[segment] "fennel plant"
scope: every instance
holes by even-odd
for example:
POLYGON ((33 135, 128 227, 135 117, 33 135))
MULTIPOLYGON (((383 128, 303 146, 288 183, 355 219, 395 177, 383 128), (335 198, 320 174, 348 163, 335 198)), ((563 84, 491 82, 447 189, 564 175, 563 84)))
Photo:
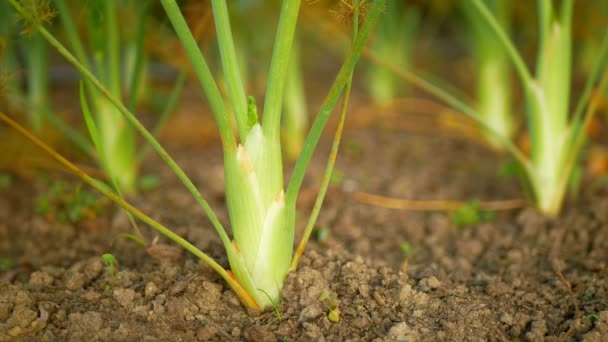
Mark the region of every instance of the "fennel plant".
POLYGON ((598 52, 593 70, 589 75, 585 86, 572 115, 570 101, 571 96, 572 54, 573 47, 572 34, 573 0, 563 0, 559 8, 549 0, 538 0, 539 26, 539 44, 535 74, 531 73, 513 44, 509 39, 504 28, 491 13, 481 0, 473 0, 475 7, 488 23, 507 52, 523 85, 526 97, 526 108, 531 146, 530 160, 526 162, 525 166, 536 204, 541 211, 551 216, 559 214, 568 185, 584 139, 584 128, 594 111, 593 104, 589 102, 590 92, 601 74, 605 73, 608 45, 608 32, 604 37, 601 47, 598 52), (587 115, 582 114, 587 108, 587 115))
POLYGON ((539 19, 539 44, 535 74, 531 72, 526 65, 521 54, 509 38, 505 29, 482 0, 471 0, 474 8, 487 24, 507 53, 516 73, 522 82, 526 100, 526 112, 528 131, 530 137, 531 149, 529 157, 508 138, 495 130, 483 115, 436 82, 386 61, 383 57, 371 50, 365 50, 365 56, 376 63, 382 64, 396 74, 438 98, 474 120, 484 129, 494 135, 494 139, 506 149, 520 165, 523 172, 525 184, 531 189, 532 200, 541 212, 549 216, 557 216, 561 209, 585 139, 585 128, 593 116, 599 104, 599 96, 591 97, 594 87, 604 89, 608 80, 607 64, 608 60, 608 31, 603 35, 603 39, 597 51, 593 65, 575 106, 571 108, 572 31, 573 0, 564 0, 558 8, 549 0, 537 0, 539 19))
MULTIPOLYGON (((185 49, 208 99, 219 129, 224 155, 224 168, 226 183, 226 198, 233 235, 231 239, 211 208, 181 169, 113 92, 104 86, 83 63, 76 58, 42 26, 37 28, 44 38, 79 70, 90 87, 101 93, 150 144, 184 184, 204 210, 220 237, 228 255, 231 271, 226 270, 199 249, 164 226, 138 210, 112 191, 108 186, 90 177, 0 112, 0 117, 47 151, 69 169, 138 218, 177 243, 207 263, 224 278, 245 304, 254 309, 261 310, 279 301, 281 288, 288 271, 296 267, 299 254, 293 254, 296 201, 305 173, 322 132, 339 97, 350 82, 353 71, 369 35, 385 4, 385 0, 374 0, 360 28, 356 19, 353 26, 354 40, 352 48, 332 85, 307 137, 288 183, 284 188, 280 133, 280 124, 285 85, 295 30, 300 7, 300 0, 283 1, 274 45, 262 118, 258 118, 256 101, 251 97, 247 97, 241 80, 233 42, 226 0, 211 0, 225 81, 228 87, 229 107, 225 102, 204 57, 187 25, 175 0, 161 0, 162 5, 185 49), (236 124, 236 135, 230 123, 230 115, 234 116, 236 124)), ((17 0, 8 0, 21 14, 23 10, 17 0)), ((355 18, 358 18, 360 1, 354 0, 355 18)), ((314 212, 310 220, 317 219, 314 212)), ((322 203, 321 195, 316 202, 322 203)))

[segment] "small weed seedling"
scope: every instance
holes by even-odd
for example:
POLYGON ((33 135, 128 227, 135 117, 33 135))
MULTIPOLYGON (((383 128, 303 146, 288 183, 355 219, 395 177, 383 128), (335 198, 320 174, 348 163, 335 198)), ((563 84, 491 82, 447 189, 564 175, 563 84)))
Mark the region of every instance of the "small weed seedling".
POLYGON ((160 182, 159 176, 155 175, 145 175, 140 178, 139 183, 139 188, 142 190, 150 190, 155 188, 159 186, 160 182))
POLYGON ((315 230, 316 241, 317 241, 322 244, 325 244, 329 238, 331 234, 331 229, 325 226, 317 226, 315 230))
POLYGON ((11 186, 13 182, 13 179, 11 175, 7 174, 0 174, 0 189, 2 189, 7 188, 11 186))
POLYGON ((4 272, 13 269, 15 266, 15 264, 13 260, 9 258, 5 257, 1 258, 0 259, 0 272, 4 272))
POLYGON ((344 179, 344 174, 342 171, 334 169, 334 170, 332 173, 330 180, 330 185, 334 186, 338 186, 341 185, 344 179))
POLYGON ((492 211, 485 211, 480 209, 480 200, 473 200, 453 212, 452 215, 451 220, 453 224, 460 228, 470 227, 478 224, 484 222, 488 222, 494 219, 496 213, 492 211))
POLYGON ((410 243, 407 241, 405 241, 401 243, 400 248, 404 256, 407 258, 411 257, 414 253, 414 250, 410 243))
POLYGON ((405 241, 401 243, 400 248, 403 255, 403 260, 401 264, 401 270, 406 273, 409 267, 409 262, 414 253, 414 249, 408 241, 405 241))
POLYGON ((108 276, 109 274, 110 280, 110 284, 106 285, 106 290, 110 289, 110 290, 114 288, 117 280, 119 279, 119 275, 117 274, 116 267, 116 261, 115 256, 109 253, 106 253, 102 255, 102 259, 105 267, 105 271, 108 276))
POLYGON ((327 317, 331 321, 335 323, 339 322, 340 318, 340 310, 338 307, 337 295, 331 295, 329 291, 325 290, 320 294, 319 300, 327 307, 328 311, 327 317))

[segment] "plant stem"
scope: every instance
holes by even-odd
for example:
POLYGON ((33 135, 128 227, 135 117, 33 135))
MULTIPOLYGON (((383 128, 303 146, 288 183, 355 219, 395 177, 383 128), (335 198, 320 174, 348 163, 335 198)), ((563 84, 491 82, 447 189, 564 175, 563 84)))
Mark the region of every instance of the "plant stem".
POLYGON ((524 61, 511 41, 496 19, 481 0, 470 0, 480 13, 486 20, 498 37, 498 38, 503 44, 507 52, 510 56, 521 79, 525 86, 529 88, 533 82, 533 79, 524 61))
POLYGON ((190 30, 175 0, 161 0, 161 3, 188 55, 191 63, 205 93, 209 102, 220 132, 220 135, 225 153, 232 151, 236 151, 236 142, 233 131, 228 119, 225 105, 220 92, 203 55, 200 50, 197 43, 190 30))
MULTIPOLYGON (((342 91, 355 67, 356 63, 360 57, 369 35, 373 29, 379 16, 385 5, 385 0, 379 0, 374 2, 368 13, 350 52, 347 59, 340 69, 337 76, 328 93, 305 141, 300 156, 295 165, 286 192, 286 206, 293 208, 295 214, 295 202, 301 186, 304 176, 306 170, 321 136, 323 129, 328 121, 332 111, 336 104, 342 91)), ((289 208, 287 212, 292 212, 289 208)))
POLYGON ((131 112, 135 111, 139 94, 145 77, 144 70, 146 63, 146 55, 144 47, 146 32, 146 21, 148 12, 149 2, 148 0, 138 3, 142 0, 137 0, 139 10, 138 15, 139 19, 135 42, 130 42, 131 44, 135 43, 135 56, 133 65, 131 70, 127 72, 130 82, 128 85, 128 92, 127 107, 131 112))
POLYGON ((228 91, 238 129, 241 145, 245 142, 249 131, 248 122, 247 100, 240 73, 238 61, 235 50, 226 1, 227 0, 212 0, 213 11, 221 57, 224 75, 228 87, 228 91))
POLYGON ((120 43, 118 35, 118 29, 116 1, 112 1, 104 0, 104 12, 105 36, 107 69, 108 74, 107 78, 108 82, 108 88, 113 95, 118 98, 122 97, 120 77, 120 56, 119 52, 120 48, 120 43))
MULTIPOLYGON (((321 182, 319 194, 318 194, 306 227, 294 254, 291 262, 289 271, 292 272, 296 270, 316 222, 332 177, 341 139, 349 101, 352 84, 353 72, 351 72, 346 84, 343 96, 343 101, 338 124, 335 134, 322 182, 321 182)), ((353 20, 353 40, 357 39, 359 22, 359 0, 355 0, 354 4, 355 10, 353 20)))
POLYGON ((28 107, 30 125, 37 134, 41 133, 44 122, 50 114, 48 95, 49 90, 48 69, 49 64, 48 55, 48 46, 41 35, 35 31, 27 42, 27 46, 28 84, 28 107))
MULTIPOLYGON (((301 0, 288 0, 283 2, 280 15, 270 68, 268 75, 268 82, 265 100, 264 104, 263 129, 265 137, 271 141, 279 141, 280 129, 280 120, 282 105, 284 98, 285 79, 286 79, 289 62, 301 0)), ((278 152, 280 159, 280 150, 278 152)))

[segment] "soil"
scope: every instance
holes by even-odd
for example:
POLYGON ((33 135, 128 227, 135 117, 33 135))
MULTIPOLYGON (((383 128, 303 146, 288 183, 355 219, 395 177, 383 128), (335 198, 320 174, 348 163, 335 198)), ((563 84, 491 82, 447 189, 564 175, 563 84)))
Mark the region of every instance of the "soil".
MULTIPOLYGON (((0 256, 16 263, 0 272, 0 341, 189 341, 194 340, 301 341, 436 341, 496 340, 601 341, 608 337, 608 194, 605 187, 587 185, 577 200, 567 204, 561 217, 549 220, 530 208, 498 213, 492 221, 458 229, 452 222, 449 213, 394 210, 358 203, 353 192, 363 191, 411 199, 507 199, 521 197, 517 181, 500 176, 498 166, 506 160, 483 147, 456 139, 371 127, 347 130, 337 168, 344 177, 330 189, 318 223, 330 235, 311 240, 297 272, 288 275, 278 307, 260 314, 245 309, 221 278, 191 255, 143 227, 149 245, 144 248, 118 234, 132 232, 125 214, 109 205, 96 217, 75 223, 64 223, 36 214, 35 198, 46 185, 38 180, 17 180, 0 192, 0 256), (117 261, 114 274, 105 267, 101 255, 112 252, 117 261), (400 247, 406 241, 414 251, 405 256, 400 247)), ((142 210, 164 223, 227 267, 221 243, 199 207, 169 171, 152 156, 143 167, 145 173, 159 174, 161 185, 131 200, 142 210)), ((208 144, 169 145, 169 150, 227 224, 222 185, 221 153, 216 143, 208 144)), ((311 169, 300 199, 302 218, 310 211, 328 149, 326 139, 311 169)))

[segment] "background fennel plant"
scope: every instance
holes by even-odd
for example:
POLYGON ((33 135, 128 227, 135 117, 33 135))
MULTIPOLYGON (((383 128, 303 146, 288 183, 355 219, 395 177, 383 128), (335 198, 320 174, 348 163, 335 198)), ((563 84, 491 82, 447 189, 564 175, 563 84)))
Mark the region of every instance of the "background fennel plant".
MULTIPOLYGON (((512 101, 511 97, 512 87, 510 62, 504 47, 491 30, 483 18, 476 10, 472 2, 464 0, 461 4, 468 28, 469 45, 472 52, 476 75, 477 99, 477 112, 492 129, 491 131, 484 130, 485 136, 494 148, 504 148, 494 137, 495 133, 510 139, 514 132, 514 120, 511 110, 512 101)), ((507 34, 510 30, 510 2, 503 0, 485 0, 486 5, 507 34)))
POLYGON ((593 70, 589 75, 585 86, 572 115, 570 106, 572 67, 572 21, 574 4, 573 0, 562 1, 558 9, 551 0, 537 0, 539 16, 539 47, 534 76, 528 69, 503 28, 481 0, 473 0, 478 12, 483 16, 507 51, 517 73, 523 84, 526 97, 526 110, 528 121, 528 130, 531 141, 531 153, 527 169, 527 175, 533 191, 535 201, 540 210, 549 215, 557 215, 560 211, 569 181, 579 154, 584 136, 584 126, 595 110, 589 110, 590 92, 601 74, 605 73, 608 44, 608 34, 606 34, 597 55, 593 70))
POLYGON ((476 121, 489 134, 493 134, 493 139, 507 150, 520 166, 523 174, 524 185, 531 189, 531 200, 542 213, 549 216, 557 216, 562 207, 573 171, 576 166, 585 137, 585 128, 593 116, 599 104, 599 96, 591 97, 593 88, 603 89, 608 79, 606 68, 608 60, 608 32, 604 35, 593 64, 575 106, 571 110, 570 101, 571 93, 572 43, 571 28, 572 22, 573 0, 564 0, 557 9, 550 0, 538 0, 539 26, 539 44, 535 75, 528 69, 522 57, 502 26, 482 0, 472 0, 473 7, 489 26, 504 49, 523 85, 526 101, 527 126, 531 144, 531 149, 529 157, 507 137, 497 132, 478 110, 471 107, 445 87, 427 77, 393 64, 371 50, 364 51, 365 57, 386 67, 396 74, 429 93, 476 121))
MULTIPOLYGON (((143 63, 143 48, 145 13, 147 1, 140 2, 138 32, 135 40, 130 40, 128 46, 136 45, 134 62, 124 65, 127 69, 123 71, 121 60, 122 45, 118 28, 119 1, 88 1, 85 6, 87 17, 87 32, 90 54, 88 54, 68 4, 63 0, 54 0, 62 25, 63 30, 68 38, 71 47, 79 61, 97 74, 99 78, 115 97, 122 98, 124 84, 129 88, 127 104, 133 111, 137 92, 141 85, 141 70, 143 63), (120 75, 130 75, 124 78, 120 75)), ((97 90, 92 87, 85 81, 87 92, 82 98, 84 107, 90 99, 90 111, 83 110, 85 116, 90 114, 91 118, 86 118, 87 128, 95 146, 100 163, 111 181, 122 193, 134 193, 136 189, 138 169, 136 150, 135 131, 114 106, 97 90)))
MULTIPOLYGON (((370 48, 392 64, 397 65, 405 69, 410 67, 413 52, 415 48, 415 41, 419 26, 420 18, 420 14, 418 8, 407 5, 407 1, 389 1, 387 4, 385 17, 378 25, 373 43, 370 48)), ((407 85, 392 72, 383 66, 376 63, 370 63, 367 72, 369 93, 373 101, 379 104, 386 103, 390 101, 403 96, 406 92, 407 85)))
MULTIPOLYGON (((307 167, 332 110, 349 80, 366 41, 386 1, 374 1, 360 30, 355 36, 353 47, 330 90, 306 140, 287 187, 283 190, 283 171, 280 136, 280 123, 284 88, 300 1, 284 1, 282 5, 270 70, 262 120, 258 120, 255 100, 245 95, 240 77, 232 39, 226 1, 216 0, 212 2, 224 74, 228 88, 229 99, 237 127, 239 143, 229 122, 229 113, 207 64, 175 1, 162 0, 161 3, 185 48, 208 99, 219 128, 223 148, 226 184, 226 196, 234 240, 230 239, 217 217, 189 179, 166 152, 112 91, 104 86, 92 73, 43 27, 38 28, 41 34, 82 73, 89 85, 101 93, 144 137, 184 184, 204 210, 221 238, 230 261, 231 271, 227 271, 200 250, 162 225, 129 204, 103 184, 87 175, 43 144, 40 140, 29 134, 29 138, 43 148, 84 180, 140 219, 205 261, 224 278, 246 305, 260 310, 279 301, 281 288, 292 259, 295 222, 295 203, 307 167)), ((0 117, 24 134, 28 134, 4 114, 0 117)), ((16 0, 8 0, 19 12, 23 10, 16 0)))

